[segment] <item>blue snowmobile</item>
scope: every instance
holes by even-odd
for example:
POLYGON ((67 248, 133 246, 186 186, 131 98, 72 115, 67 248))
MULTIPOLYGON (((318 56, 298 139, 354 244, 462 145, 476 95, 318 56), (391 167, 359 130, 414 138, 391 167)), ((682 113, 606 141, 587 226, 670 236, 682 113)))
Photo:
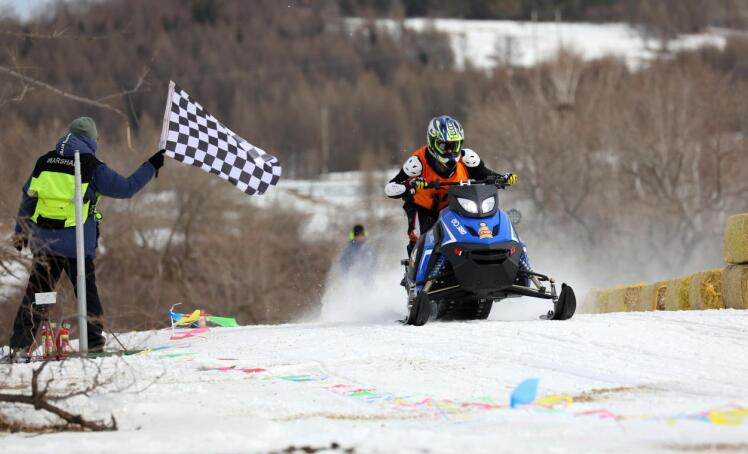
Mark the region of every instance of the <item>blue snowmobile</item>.
POLYGON ((561 293, 557 294, 554 280, 548 276, 531 271, 524 258, 525 248, 506 213, 499 209, 498 189, 506 189, 505 180, 499 177, 480 181, 470 180, 455 182, 430 181, 427 187, 434 188, 448 186, 448 206, 441 211, 435 225, 418 239, 408 259, 401 261, 405 268, 404 282, 408 297, 406 324, 420 326, 431 320, 466 320, 485 319, 489 316, 493 303, 508 298, 526 296, 550 300, 554 307, 540 318, 563 320, 573 317, 576 307, 576 300, 572 287, 561 284, 561 293))

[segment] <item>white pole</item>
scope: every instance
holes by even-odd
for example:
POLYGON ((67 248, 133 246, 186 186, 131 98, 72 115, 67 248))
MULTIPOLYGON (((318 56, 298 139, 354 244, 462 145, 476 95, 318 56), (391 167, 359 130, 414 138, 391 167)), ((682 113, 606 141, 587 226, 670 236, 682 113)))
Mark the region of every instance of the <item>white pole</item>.
POLYGON ((329 149, 328 124, 329 111, 327 105, 323 104, 321 108, 321 169, 321 174, 327 174, 328 172, 329 149))
POLYGON ((79 342, 79 350, 82 355, 88 352, 87 325, 86 278, 85 271, 84 238, 83 203, 81 175, 80 153, 76 150, 74 154, 75 164, 75 191, 74 196, 76 224, 76 244, 77 266, 77 298, 78 308, 79 330, 80 337, 79 342))

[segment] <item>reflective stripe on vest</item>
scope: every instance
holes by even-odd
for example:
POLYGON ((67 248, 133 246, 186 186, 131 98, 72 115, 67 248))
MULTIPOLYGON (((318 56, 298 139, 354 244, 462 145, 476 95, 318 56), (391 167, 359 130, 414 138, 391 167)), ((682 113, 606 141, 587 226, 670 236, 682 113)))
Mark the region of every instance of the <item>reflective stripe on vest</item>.
MULTIPOLYGON (((455 170, 452 176, 446 178, 439 175, 428 163, 426 156, 427 150, 427 146, 423 146, 413 153, 421 162, 422 166, 422 170, 421 177, 428 182, 435 181, 454 182, 469 179, 467 168, 461 159, 457 162, 455 170)), ((437 188, 435 189, 424 189, 416 192, 414 198, 414 202, 418 205, 427 209, 439 211, 448 205, 447 194, 447 188, 437 188)))
MULTIPOLYGON (((66 228, 76 226, 74 195, 75 183, 74 158, 62 156, 53 151, 43 156, 38 160, 31 179, 28 190, 28 195, 37 199, 36 209, 30 219, 42 228, 66 228)), ((89 214, 94 214, 96 220, 100 219, 100 215, 96 211, 96 206, 100 197, 98 192, 94 201, 87 199, 85 195, 93 178, 93 174, 99 163, 94 156, 81 154, 82 190, 84 197, 83 217, 84 223, 88 218, 89 214)))

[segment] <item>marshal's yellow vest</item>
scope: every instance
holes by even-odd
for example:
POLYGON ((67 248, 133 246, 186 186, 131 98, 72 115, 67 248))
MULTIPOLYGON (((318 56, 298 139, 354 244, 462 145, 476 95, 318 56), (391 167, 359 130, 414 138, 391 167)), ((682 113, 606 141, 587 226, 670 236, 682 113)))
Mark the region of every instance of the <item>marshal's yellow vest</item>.
MULTIPOLYGON (((53 229, 75 227, 75 216, 74 192, 75 186, 74 159, 51 151, 40 158, 37 162, 29 184, 27 194, 37 199, 36 209, 31 217, 32 221, 41 227, 53 229)), ((96 206, 100 198, 100 194, 96 194, 93 201, 85 196, 96 169, 101 163, 91 154, 81 154, 81 172, 82 190, 84 197, 83 217, 85 222, 89 215, 94 215, 98 221, 102 217, 96 210, 96 206)))

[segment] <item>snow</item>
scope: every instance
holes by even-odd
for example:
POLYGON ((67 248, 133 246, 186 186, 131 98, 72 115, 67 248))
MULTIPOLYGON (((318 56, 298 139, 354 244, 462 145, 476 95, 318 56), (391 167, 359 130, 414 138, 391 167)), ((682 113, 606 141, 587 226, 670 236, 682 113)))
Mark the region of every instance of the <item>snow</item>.
MULTIPOLYGON (((75 402, 75 407, 97 416, 115 414, 121 430, 114 433, 0 434, 0 450, 4 453, 49 452, 61 453, 176 452, 187 453, 280 451, 290 446, 330 447, 331 443, 363 453, 378 452, 660 452, 672 449, 691 451, 719 446, 724 450, 744 451, 748 437, 748 421, 735 427, 686 418, 713 409, 748 405, 745 379, 748 375, 748 313, 734 310, 583 315, 563 323, 536 320, 540 306, 496 305, 490 321, 435 323, 420 327, 404 326, 389 318, 395 305, 389 298, 367 309, 370 314, 355 321, 337 321, 328 314, 323 321, 283 325, 214 329, 203 335, 170 342, 170 330, 123 335, 124 341, 134 347, 161 348, 136 356, 95 360, 105 370, 116 371, 117 385, 126 387, 133 377, 138 382, 121 392, 101 391, 75 402), (535 407, 507 408, 511 391, 522 379, 540 378, 540 396, 565 394, 576 399, 570 407, 545 410, 535 407), (602 411, 584 416, 595 409, 617 415, 619 420, 605 419, 602 411)), ((80 379, 81 363, 70 359, 53 371, 64 381, 80 379)), ((28 377, 31 365, 13 365, 11 383, 28 377)), ((352 313, 360 302, 348 301, 352 313)))
MULTIPOLYGON (((10 234, 5 237, 0 239, 8 245, 8 249, 0 252, 6 252, 9 257, 14 258, 11 260, 6 260, 0 267, 0 304, 15 295, 21 286, 25 286, 28 275, 27 265, 30 261, 32 257, 31 253, 26 248, 22 253, 18 253, 14 250, 10 248, 12 243, 10 234)), ((12 225, 4 225, 0 222, 0 231, 12 231, 12 225)))
MULTIPOLYGON (((587 60, 610 56, 623 57, 630 68, 635 69, 657 56, 661 46, 660 41, 645 36, 636 28, 624 23, 527 22, 502 20, 477 20, 412 18, 402 21, 403 27, 417 31, 431 29, 448 34, 457 67, 462 68, 468 63, 477 68, 490 69, 499 63, 523 66, 531 66, 553 58, 562 49, 574 52, 587 60)), ((667 43, 670 51, 694 49, 706 46, 724 48, 727 32, 717 29, 710 29, 704 33, 681 35, 667 43)), ((393 32, 397 31, 401 23, 390 19, 377 20, 378 25, 393 32)), ((365 24, 364 19, 352 18, 346 22, 353 31, 365 24)))
POLYGON ((28 274, 26 267, 21 262, 15 261, 7 263, 7 269, 3 267, 0 267, 0 301, 6 300, 11 296, 15 294, 18 287, 25 284, 28 274))
POLYGON ((133 240, 136 245, 140 247, 147 247, 152 249, 161 251, 165 249, 168 244, 182 244, 184 241, 184 234, 180 232, 174 233, 171 229, 165 228, 157 228, 155 229, 148 229, 140 230, 133 234, 133 240))

